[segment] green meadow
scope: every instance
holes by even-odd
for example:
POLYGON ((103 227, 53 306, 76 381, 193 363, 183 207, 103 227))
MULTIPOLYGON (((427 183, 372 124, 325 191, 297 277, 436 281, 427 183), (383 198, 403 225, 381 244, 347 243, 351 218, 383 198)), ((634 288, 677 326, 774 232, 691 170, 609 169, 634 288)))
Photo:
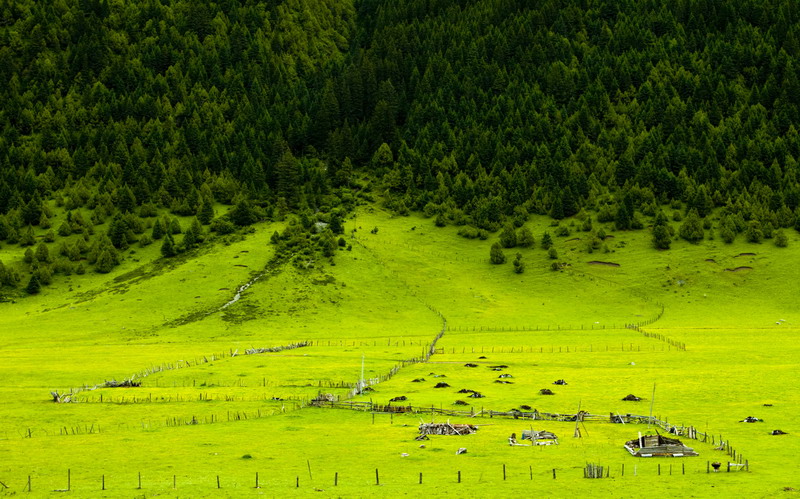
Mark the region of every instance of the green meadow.
MULTIPOLYGON (((325 496, 476 495, 522 494, 639 497, 645 488, 651 496, 772 497, 800 489, 798 391, 798 233, 790 233, 788 248, 715 239, 693 245, 677 239, 668 251, 653 250, 649 231, 608 231, 602 249, 592 249, 579 221, 563 221, 570 235, 556 236, 550 219, 534 217, 527 223, 538 243, 531 249, 505 249, 507 263, 491 265, 488 251, 497 234, 484 241, 461 238, 456 227, 438 228, 430 218, 393 216, 367 205, 345 221, 345 243, 333 259, 307 270, 274 265, 270 235, 285 223, 259 224, 254 232, 208 244, 165 263, 155 245, 129 250, 123 263, 108 274, 59 276, 38 295, 0 304, 0 494, 42 496, 70 494, 79 497, 325 496), (523 406, 543 412, 650 415, 715 436, 715 443, 683 439, 701 455, 690 458, 637 459, 623 449, 624 442, 656 429, 647 425, 598 422, 575 423, 488 417, 488 411, 508 411, 523 406), (349 400, 388 404, 394 397, 407 397, 400 405, 471 411, 475 416, 375 413, 310 405, 318 393, 350 398, 362 374, 372 390, 349 400), (479 424, 476 434, 414 440, 419 422, 432 420, 479 424), (707 473, 707 462, 734 460, 715 448, 721 437, 749 462, 749 471, 707 473), (558 446, 508 446, 508 435, 532 428, 557 433, 558 446), (583 479, 587 462, 608 467, 608 479, 583 479), (553 236, 556 260, 538 245, 545 230, 553 236), (247 350, 303 343, 308 346, 250 355, 247 350), (108 388, 105 381, 133 379, 141 386, 108 388), (73 403, 53 403, 52 391, 71 395, 73 403), (527 267, 515 274, 511 263, 518 251, 527 267), (428 362, 419 361, 444 329, 428 362), (460 389, 478 390, 484 397, 471 399, 460 389), (761 418, 764 423, 739 423, 746 415, 761 418), (629 393, 643 398, 638 402, 621 401, 629 393), (253 283, 226 307, 245 283, 253 283)), ((16 255, 8 245, 0 250, 4 262, 16 255)))

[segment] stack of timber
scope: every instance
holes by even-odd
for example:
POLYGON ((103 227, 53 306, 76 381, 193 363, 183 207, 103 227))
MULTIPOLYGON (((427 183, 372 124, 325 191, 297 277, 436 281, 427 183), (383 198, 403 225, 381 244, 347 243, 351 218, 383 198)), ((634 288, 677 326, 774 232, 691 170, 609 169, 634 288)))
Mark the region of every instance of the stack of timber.
POLYGON ((424 435, 428 435, 432 434, 437 435, 468 435, 476 432, 478 428, 476 425, 464 424, 451 424, 449 421, 445 423, 423 423, 419 425, 420 434, 424 435))
POLYGON ((135 381, 131 378, 129 378, 119 382, 115 380, 105 381, 103 387, 109 388, 128 387, 141 387, 141 381, 135 381))
POLYGON ((533 445, 550 445, 554 444, 558 445, 558 440, 557 436, 553 433, 545 430, 537 431, 523 430, 522 435, 522 440, 532 440, 533 445))

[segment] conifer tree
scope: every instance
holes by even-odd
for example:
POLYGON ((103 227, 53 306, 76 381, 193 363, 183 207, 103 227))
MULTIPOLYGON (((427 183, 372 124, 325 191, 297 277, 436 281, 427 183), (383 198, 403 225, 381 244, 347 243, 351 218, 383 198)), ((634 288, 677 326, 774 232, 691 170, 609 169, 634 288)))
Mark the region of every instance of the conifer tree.
POLYGON ((95 271, 98 273, 107 273, 114 269, 115 263, 113 257, 108 249, 103 249, 100 253, 95 263, 95 271))
POLYGON ((522 254, 517 252, 515 260, 513 261, 514 271, 519 274, 523 273, 525 269, 525 264, 522 260, 522 254))
POLYGON ((173 257, 177 254, 174 241, 172 235, 168 232, 165 237, 160 250, 162 255, 163 256, 168 258, 173 257))
POLYGON ((490 259, 491 263, 496 264, 502 264, 506 262, 506 257, 502 250, 502 246, 497 242, 492 245, 490 252, 490 259))
POLYGON ((41 288, 41 284, 37 273, 33 273, 30 278, 28 283, 25 289, 27 293, 32 295, 40 292, 41 288))
POLYGON ((160 240, 164 235, 166 231, 160 218, 156 218, 152 230, 151 236, 153 240, 160 240))

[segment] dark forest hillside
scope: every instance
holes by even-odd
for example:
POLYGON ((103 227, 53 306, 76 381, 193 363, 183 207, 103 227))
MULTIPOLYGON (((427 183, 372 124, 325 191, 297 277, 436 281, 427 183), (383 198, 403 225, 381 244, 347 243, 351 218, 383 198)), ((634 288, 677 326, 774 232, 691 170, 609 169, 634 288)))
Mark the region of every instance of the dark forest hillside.
POLYGON ((467 224, 494 231, 509 219, 519 226, 529 213, 548 214, 559 220, 587 209, 599 222, 613 222, 618 229, 640 228, 667 204, 701 220, 720 207, 718 227, 734 236, 756 223, 767 238, 779 227, 800 226, 798 167, 800 8, 793 0, 566 1, 480 0, 423 0, 393 1, 285 0, 281 1, 103 0, 0 0, 0 81, 8 82, 0 88, 0 242, 29 246, 52 213, 48 200, 65 211, 90 210, 92 220, 71 221, 67 236, 83 227, 108 223, 107 240, 118 250, 154 224, 141 221, 165 210, 211 223, 214 203, 237 204, 238 226, 285 213, 329 208, 350 197, 355 171, 371 180, 388 206, 399 213, 420 209, 441 224, 467 224))

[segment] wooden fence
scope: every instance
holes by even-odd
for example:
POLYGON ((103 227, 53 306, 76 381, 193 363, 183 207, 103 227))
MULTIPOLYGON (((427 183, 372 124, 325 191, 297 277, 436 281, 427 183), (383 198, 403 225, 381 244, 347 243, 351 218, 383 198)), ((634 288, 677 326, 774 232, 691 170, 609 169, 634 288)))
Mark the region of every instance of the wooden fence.
MULTIPOLYGON (((66 469, 62 476, 32 474, 0 477, 0 491, 7 495, 35 492, 66 492, 94 494, 98 491, 116 491, 126 494, 142 494, 147 491, 153 494, 165 494, 169 491, 205 489, 209 491, 216 490, 220 493, 252 494, 254 490, 286 492, 292 488, 318 492, 322 486, 332 495, 337 486, 363 487, 363 495, 371 495, 369 486, 404 486, 432 484, 458 488, 458 484, 484 484, 487 474, 493 474, 509 485, 546 480, 556 482, 560 479, 572 480, 576 477, 625 479, 629 477, 670 476, 679 477, 713 472, 710 461, 703 463, 697 460, 667 461, 656 460, 638 462, 632 466, 624 463, 609 465, 589 464, 585 467, 555 468, 518 462, 498 464, 467 474, 457 467, 448 473, 426 471, 412 472, 374 468, 348 469, 341 473, 328 465, 323 474, 308 460, 308 475, 281 473, 273 469, 262 473, 226 475, 204 474, 197 476, 167 472, 128 471, 109 474, 66 469)), ((720 466, 722 472, 750 471, 749 464, 728 461, 720 466)))

